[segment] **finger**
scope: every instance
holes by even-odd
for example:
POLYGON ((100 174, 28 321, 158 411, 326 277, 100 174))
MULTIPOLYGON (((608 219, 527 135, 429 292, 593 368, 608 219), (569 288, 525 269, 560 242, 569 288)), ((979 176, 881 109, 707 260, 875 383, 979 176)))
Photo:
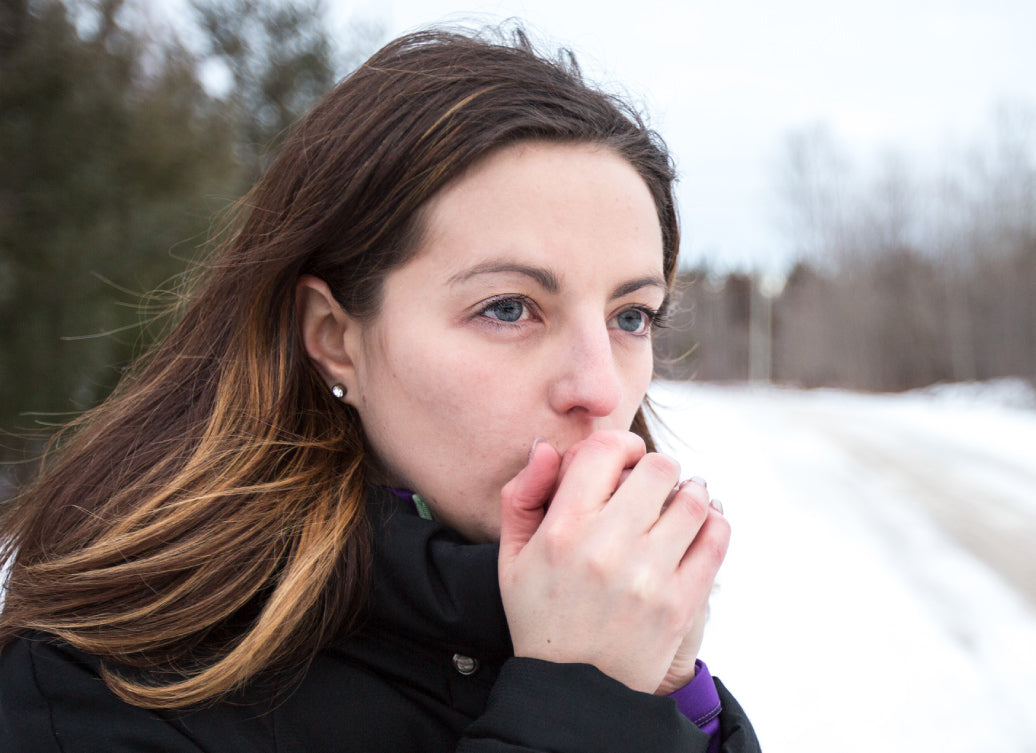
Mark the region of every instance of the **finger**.
POLYGON ((552 515, 573 512, 586 512, 599 510, 611 497, 619 483, 620 476, 624 470, 633 466, 645 455, 646 447, 643 439, 631 432, 619 431, 598 431, 574 445, 566 452, 559 471, 558 489, 551 506, 552 515))
POLYGON ((706 488, 698 480, 692 479, 683 482, 679 485, 662 514, 658 516, 651 526, 649 534, 656 552, 675 568, 680 565, 693 543, 699 535, 710 514, 710 499, 706 488))
POLYGON ((559 453, 545 441, 539 441, 533 445, 527 465, 509 482, 503 487, 501 494, 501 528, 499 557, 502 562, 511 560, 519 554, 542 522, 546 505, 554 492, 561 460, 559 453))
POLYGON ((587 440, 597 437, 602 437, 610 435, 616 435, 624 442, 628 442, 635 451, 632 461, 625 466, 624 470, 631 470, 636 461, 646 453, 646 446, 642 438, 628 431, 610 430, 600 430, 584 440, 573 445, 564 453, 559 474, 559 480, 563 478, 581 448, 587 440))
POLYGON ((663 506, 674 490, 680 476, 680 466, 674 459, 659 453, 647 453, 636 465, 612 496, 602 517, 620 521, 623 528, 640 533, 650 530, 658 519, 663 506))
POLYGON ((729 545, 731 529, 728 520, 713 508, 709 508, 707 517, 693 543, 687 550, 680 564, 678 576, 681 581, 681 586, 691 598, 706 600, 713 587, 714 581, 725 558, 729 545))

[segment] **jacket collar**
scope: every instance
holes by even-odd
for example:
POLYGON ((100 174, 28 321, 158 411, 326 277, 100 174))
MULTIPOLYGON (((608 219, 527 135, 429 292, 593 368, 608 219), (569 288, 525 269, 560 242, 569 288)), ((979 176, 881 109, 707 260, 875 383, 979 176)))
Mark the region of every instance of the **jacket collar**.
POLYGON ((434 521, 422 519, 409 502, 382 488, 373 488, 369 497, 368 512, 373 534, 373 576, 367 614, 372 628, 388 628, 419 642, 443 644, 451 650, 500 663, 514 654, 499 591, 497 568, 498 544, 471 544, 454 530, 434 521))

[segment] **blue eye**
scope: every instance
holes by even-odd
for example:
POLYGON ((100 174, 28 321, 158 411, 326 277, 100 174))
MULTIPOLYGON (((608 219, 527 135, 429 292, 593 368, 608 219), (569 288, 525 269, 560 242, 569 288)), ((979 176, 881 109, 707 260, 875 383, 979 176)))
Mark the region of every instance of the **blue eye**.
POLYGON ((616 326, 620 329, 626 332, 638 334, 644 332, 651 323, 648 313, 638 308, 632 308, 619 313, 616 317, 616 326))
POLYGON ((496 301, 492 303, 485 308, 481 313, 486 316, 492 319, 507 323, 515 323, 522 319, 525 314, 526 306, 520 299, 513 298, 496 301))

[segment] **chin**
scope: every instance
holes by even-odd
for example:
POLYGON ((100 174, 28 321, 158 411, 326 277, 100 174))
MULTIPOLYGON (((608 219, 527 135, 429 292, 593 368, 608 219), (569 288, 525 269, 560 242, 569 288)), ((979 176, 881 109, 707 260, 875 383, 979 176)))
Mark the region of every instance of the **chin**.
POLYGON ((500 533, 501 527, 499 515, 497 514, 489 518, 472 521, 461 529, 461 533, 467 538, 474 543, 497 543, 500 539, 500 533))
POLYGON ((470 531, 467 536, 473 543, 498 543, 500 539, 500 524, 498 520, 492 523, 488 522, 484 525, 479 525, 477 529, 470 531))

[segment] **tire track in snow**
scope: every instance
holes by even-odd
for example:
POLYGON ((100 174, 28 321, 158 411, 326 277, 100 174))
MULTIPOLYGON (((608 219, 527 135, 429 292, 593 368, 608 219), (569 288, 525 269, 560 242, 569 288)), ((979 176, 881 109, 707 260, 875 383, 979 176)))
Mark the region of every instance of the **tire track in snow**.
POLYGON ((884 420, 880 413, 870 412, 864 420, 858 416, 851 419, 823 411, 810 409, 797 411, 796 420, 808 420, 812 428, 834 441, 841 449, 867 467, 878 469, 888 478, 899 484, 941 530, 966 550, 990 567, 1032 606, 1036 609, 1036 510, 1017 498, 1017 489, 1026 489, 1036 495, 1036 467, 1027 467, 976 447, 893 421, 884 420))

